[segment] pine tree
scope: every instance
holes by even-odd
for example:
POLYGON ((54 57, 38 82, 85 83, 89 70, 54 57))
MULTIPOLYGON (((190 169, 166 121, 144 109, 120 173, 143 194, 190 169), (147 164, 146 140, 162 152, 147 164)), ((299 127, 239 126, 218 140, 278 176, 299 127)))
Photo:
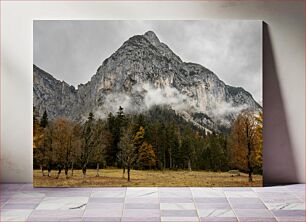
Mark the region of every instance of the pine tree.
POLYGON ((174 168, 183 168, 183 164, 182 164, 184 161, 183 152, 181 142, 182 144, 181 137, 182 137, 180 131, 178 127, 175 130, 174 138, 176 138, 173 140, 172 157, 173 161, 172 166, 174 168))
POLYGON ((109 149, 107 161, 109 165, 116 165, 117 163, 117 166, 121 164, 120 162, 116 163, 118 153, 119 149, 119 145, 122 133, 122 132, 126 126, 128 121, 125 115, 123 109, 124 111, 123 107, 120 106, 116 116, 112 116, 114 115, 111 113, 109 114, 108 119, 108 128, 112 135, 112 145, 110 149, 109 149))
POLYGON ((48 118, 47 111, 45 110, 41 119, 40 124, 41 127, 46 128, 48 124, 48 118))
POLYGON ((109 113, 107 120, 107 125, 108 131, 109 131, 111 135, 111 139, 110 141, 111 145, 108 147, 107 152, 106 159, 107 165, 111 165, 110 166, 114 165, 115 160, 117 153, 117 149, 116 151, 117 146, 118 138, 116 131, 116 126, 115 121, 116 123, 116 117, 111 113, 109 113))
POLYGON ((80 153, 81 166, 83 174, 83 178, 87 177, 86 176, 87 168, 89 161, 93 154, 95 149, 99 143, 99 142, 96 137, 95 132, 96 134, 95 127, 94 117, 92 113, 90 113, 88 119, 83 126, 81 137, 82 137, 81 154, 80 153))
POLYGON ((167 148, 166 139, 167 141, 166 129, 165 124, 160 124, 157 131, 157 146, 158 148, 157 153, 158 151, 159 166, 157 166, 161 169, 165 170, 166 166, 167 166, 167 162, 166 157, 167 148))
POLYGON ((93 121, 94 119, 94 114, 91 112, 90 111, 88 118, 89 121, 93 121))
POLYGON ((119 109, 117 113, 118 118, 122 118, 123 119, 124 118, 124 114, 123 109, 124 111, 123 107, 119 106, 119 109))
POLYGON ((41 142, 43 135, 43 130, 40 125, 38 119, 38 115, 36 110, 34 106, 33 108, 33 148, 36 148, 41 146, 41 142))
POLYGON ((195 153, 195 145, 193 136, 194 136, 191 128, 187 127, 185 130, 184 135, 182 141, 182 148, 184 151, 185 160, 187 163, 187 167, 189 170, 190 172, 192 169, 192 163, 194 159, 195 153))
POLYGON ((178 140, 176 131, 174 123, 173 122, 169 124, 168 124, 166 128, 166 138, 167 138, 165 142, 166 142, 166 148, 168 156, 169 162, 169 168, 172 169, 173 167, 173 158, 175 154, 175 150, 179 144, 178 145, 178 140))
POLYGON ((44 172, 45 156, 45 149, 43 145, 44 137, 44 128, 41 127, 38 120, 39 114, 34 105, 33 110, 33 158, 35 166, 36 164, 39 165, 43 176, 44 176, 44 172))

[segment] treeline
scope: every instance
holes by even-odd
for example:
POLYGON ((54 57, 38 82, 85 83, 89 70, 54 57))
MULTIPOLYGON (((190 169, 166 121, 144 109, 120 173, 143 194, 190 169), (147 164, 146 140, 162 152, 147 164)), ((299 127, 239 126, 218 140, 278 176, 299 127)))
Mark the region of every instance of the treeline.
POLYGON ((73 177, 73 169, 81 169, 85 178, 87 168, 96 168, 99 177, 99 169, 111 166, 123 169, 123 174, 127 171, 129 181, 131 169, 145 170, 150 169, 162 170, 167 169, 176 170, 180 169, 197 170, 226 171, 236 169, 249 173, 250 181, 252 180, 252 173, 262 173, 262 115, 256 116, 248 112, 241 113, 229 133, 207 133, 203 130, 197 128, 192 124, 187 122, 179 116, 169 107, 156 106, 146 112, 138 115, 126 115, 121 106, 116 114, 110 113, 106 120, 96 119, 91 112, 85 123, 78 123, 62 118, 49 121, 46 111, 40 119, 34 110, 33 122, 34 130, 34 167, 40 167, 44 176, 44 170, 48 170, 48 177, 52 170, 57 170, 57 178, 63 169, 67 178, 70 170, 73 177))

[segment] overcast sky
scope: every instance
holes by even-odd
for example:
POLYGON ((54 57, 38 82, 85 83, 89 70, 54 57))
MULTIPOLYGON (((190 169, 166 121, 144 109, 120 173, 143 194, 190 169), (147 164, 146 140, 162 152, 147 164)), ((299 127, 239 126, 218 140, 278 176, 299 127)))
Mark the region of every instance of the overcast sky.
POLYGON ((160 40, 169 46, 183 61, 198 63, 213 71, 217 76, 227 84, 234 86, 241 86, 251 93, 258 102, 262 103, 262 25, 261 21, 256 21, 214 20, 192 21, 70 21, 34 21, 34 52, 34 63, 38 66, 51 74, 56 78, 64 81, 77 87, 78 84, 89 81, 103 61, 119 48, 121 44, 133 35, 142 34, 149 30, 154 31, 160 40))

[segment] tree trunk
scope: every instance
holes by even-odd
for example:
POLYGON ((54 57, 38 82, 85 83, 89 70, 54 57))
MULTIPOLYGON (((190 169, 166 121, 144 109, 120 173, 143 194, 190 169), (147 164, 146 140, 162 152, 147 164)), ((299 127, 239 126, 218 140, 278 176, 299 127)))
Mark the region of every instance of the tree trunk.
POLYGON ((169 168, 172 169, 172 154, 173 153, 169 152, 169 168))
POLYGON ((123 167, 123 174, 122 178, 126 177, 125 176, 125 167, 123 167))
POLYGON ((96 173, 96 177, 99 177, 99 163, 97 163, 96 173))
POLYGON ((51 164, 48 164, 47 171, 48 169, 48 177, 52 176, 51 175, 51 164))
POLYGON ((252 171, 250 169, 248 174, 249 176, 249 182, 253 182, 252 171))
POLYGON ((58 179, 60 175, 62 169, 60 168, 58 171, 58 173, 56 179, 58 179))
POLYGON ((189 157, 188 162, 188 167, 189 171, 192 171, 191 166, 191 161, 189 157))
POLYGON ((45 177, 44 173, 44 170, 42 165, 40 165, 40 169, 43 177, 44 175, 45 177))
POLYGON ((67 180, 68 178, 68 173, 69 169, 68 166, 69 165, 65 166, 65 174, 67 180))
POLYGON ((164 158, 163 166, 163 170, 165 170, 166 166, 166 154, 164 150, 163 160, 164 158))
POLYGON ((74 162, 72 162, 71 169, 71 175, 73 178, 74 166, 74 162))
POLYGON ((87 170, 85 165, 82 169, 83 177, 83 181, 86 177, 86 170, 87 170))
POLYGON ((129 166, 127 170, 128 176, 128 180, 130 183, 130 168, 129 166))
POLYGON ((248 162, 248 170, 249 182, 253 182, 253 180, 252 175, 253 171, 251 163, 251 145, 252 144, 248 143, 248 156, 247 154, 248 162))

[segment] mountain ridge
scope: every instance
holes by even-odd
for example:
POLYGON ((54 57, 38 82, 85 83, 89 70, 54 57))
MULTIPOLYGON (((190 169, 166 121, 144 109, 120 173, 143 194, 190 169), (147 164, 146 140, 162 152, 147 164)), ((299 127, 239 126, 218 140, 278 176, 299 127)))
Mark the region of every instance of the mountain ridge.
POLYGON ((242 109, 262 110, 261 106, 256 102, 250 93, 241 87, 234 87, 226 84, 214 73, 202 65, 190 62, 184 62, 165 44, 161 42, 153 31, 149 31, 142 35, 134 35, 126 41, 109 57, 102 62, 97 71, 87 83, 78 85, 77 89, 65 82, 58 80, 33 64, 34 84, 34 106, 38 106, 40 113, 46 108, 51 118, 64 116, 74 120, 84 119, 90 112, 94 112, 98 117, 105 118, 109 112, 115 112, 121 104, 128 113, 139 112, 149 109, 153 105, 170 104, 172 108, 182 115, 188 116, 186 121, 192 121, 205 127, 208 121, 214 120, 213 125, 220 125, 219 120, 227 119, 226 124, 230 124, 242 109), (195 121, 192 115, 199 113, 204 114, 210 118, 195 121))

